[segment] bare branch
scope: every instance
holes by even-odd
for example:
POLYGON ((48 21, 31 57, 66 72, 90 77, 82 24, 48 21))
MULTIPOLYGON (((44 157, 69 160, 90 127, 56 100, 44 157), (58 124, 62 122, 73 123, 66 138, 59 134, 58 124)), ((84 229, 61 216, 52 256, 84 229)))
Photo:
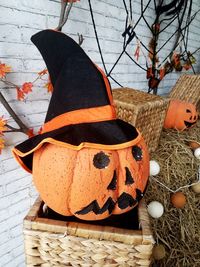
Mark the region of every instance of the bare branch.
POLYGON ((27 134, 28 130, 29 130, 28 128, 21 120, 10 106, 6 100, 1 92, 0 93, 0 101, 8 112, 19 126, 20 127, 20 131, 26 134, 27 134))
POLYGON ((83 35, 78 33, 77 32, 78 38, 78 42, 79 46, 81 46, 84 40, 83 35))

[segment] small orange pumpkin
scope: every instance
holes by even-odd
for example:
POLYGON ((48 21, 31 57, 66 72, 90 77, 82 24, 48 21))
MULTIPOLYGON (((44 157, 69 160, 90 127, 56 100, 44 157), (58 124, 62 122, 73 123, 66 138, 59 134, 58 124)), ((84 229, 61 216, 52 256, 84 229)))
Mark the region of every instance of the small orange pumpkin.
POLYGON ((147 149, 142 138, 137 144, 132 147, 125 148, 117 150, 111 150, 88 148, 84 148, 78 151, 65 147, 60 146, 53 144, 47 144, 34 152, 33 161, 33 179, 37 189, 45 203, 51 208, 62 215, 68 216, 73 215, 85 220, 98 220, 103 219, 113 214, 120 214, 130 210, 135 206, 142 197, 146 186, 149 173, 149 161, 147 149))
POLYGON ((191 103, 185 102, 178 100, 171 100, 169 106, 164 123, 164 128, 168 129, 172 128, 178 130, 178 131, 182 131, 193 126, 196 122, 198 118, 197 109, 196 111, 196 106, 191 103))

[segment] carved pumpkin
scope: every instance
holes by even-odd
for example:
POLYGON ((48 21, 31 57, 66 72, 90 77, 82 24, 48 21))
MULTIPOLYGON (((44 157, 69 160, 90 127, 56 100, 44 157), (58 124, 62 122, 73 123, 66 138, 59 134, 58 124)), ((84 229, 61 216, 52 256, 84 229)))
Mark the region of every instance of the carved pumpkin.
POLYGON ((164 123, 164 128, 170 129, 171 128, 175 129, 179 131, 182 131, 193 126, 196 122, 198 118, 198 116, 196 108, 193 104, 185 102, 178 100, 171 100, 169 106, 164 123))
POLYGON ((91 220, 103 219, 113 214, 121 214, 131 209, 138 204, 138 202, 142 197, 146 186, 149 169, 149 163, 147 150, 143 140, 142 140, 132 147, 116 150, 111 150, 88 148, 84 148, 78 151, 52 144, 48 144, 42 147, 34 153, 33 164, 33 177, 36 187, 45 203, 51 208, 62 215, 74 215, 82 219, 91 220))
POLYGON ((14 156, 24 169, 33 173, 33 179, 37 189, 45 203, 53 210, 63 215, 74 215, 85 220, 96 220, 103 219, 113 214, 119 214, 134 208, 142 197, 147 184, 149 169, 149 159, 146 146, 138 130, 128 123, 116 118, 116 112, 114 107, 112 93, 109 81, 104 72, 97 67, 74 40, 62 33, 50 30, 46 30, 33 35, 32 40, 42 54, 48 68, 52 83, 54 88, 44 124, 41 133, 18 145, 13 150, 14 156))

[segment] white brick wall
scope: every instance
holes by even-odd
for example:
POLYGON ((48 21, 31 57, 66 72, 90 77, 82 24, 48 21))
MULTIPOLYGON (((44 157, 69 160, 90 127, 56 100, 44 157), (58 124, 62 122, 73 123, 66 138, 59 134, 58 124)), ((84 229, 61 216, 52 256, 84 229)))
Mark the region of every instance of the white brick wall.
MULTIPOLYGON (((44 69, 44 64, 39 53, 30 41, 31 35, 42 29, 53 28, 57 26, 60 7, 60 1, 56 0, 22 0, 18 1, 14 0, 0 0, 0 60, 12 66, 13 72, 8 75, 8 79, 18 84, 28 81, 32 81, 36 76, 38 71, 44 69)), ((29 208, 37 194, 32 184, 31 176, 21 169, 12 157, 10 150, 16 143, 25 140, 26 137, 19 132, 18 134, 6 134, 6 141, 7 147, 0 157, 0 267, 10 267, 25 266, 23 248, 22 225, 22 221, 29 208)), ((92 0, 98 33, 107 68, 111 68, 122 48, 122 39, 121 35, 123 31, 124 25, 125 14, 122 1, 104 0, 92 0)), ((30 127, 37 129, 42 125, 49 101, 50 96, 39 82, 31 94, 29 94, 25 103, 17 102, 15 89, 6 88, 4 84, 0 85, 5 96, 24 122, 30 127)), ((77 40, 77 32, 82 33, 85 39, 83 45, 83 47, 97 64, 101 65, 101 62, 95 38, 87 1, 81 0, 79 3, 75 4, 70 15, 70 19, 62 30, 77 40)), ((124 85, 145 90, 147 86, 145 75, 137 66, 133 65, 127 57, 123 57, 116 68, 113 76, 124 85)), ((199 29, 200 15, 198 15, 191 28, 189 45, 192 51, 196 49, 199 45, 200 41, 199 29)), ((166 93, 174 84, 179 74, 173 73, 166 77, 160 87, 159 93, 166 93)), ((142 22, 136 30, 137 34, 144 40, 148 41, 149 34, 142 22)), ((134 19, 138 18, 140 10, 139 4, 140 0, 133 1, 134 19)), ((5 114, 6 118, 10 117, 0 104, 0 115, 5 114)), ((196 0, 192 9, 197 10, 200 5, 198 0, 196 0)), ((198 63, 195 68, 198 72, 200 68, 199 53, 197 56, 198 63)), ((131 45, 129 49, 130 53, 134 54, 135 46, 131 45)), ((151 19, 153 12, 151 9, 147 14, 148 19, 151 19)), ((117 87, 117 85, 112 83, 113 87, 117 87)), ((140 62, 144 62, 141 56, 140 62)))

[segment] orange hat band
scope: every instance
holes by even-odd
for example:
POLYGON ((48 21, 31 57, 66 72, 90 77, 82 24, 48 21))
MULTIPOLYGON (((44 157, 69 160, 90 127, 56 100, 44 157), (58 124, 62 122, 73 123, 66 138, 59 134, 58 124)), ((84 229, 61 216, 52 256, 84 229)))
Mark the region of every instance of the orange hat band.
POLYGON ((71 111, 58 116, 49 121, 43 125, 41 133, 44 133, 58 129, 68 125, 84 123, 91 123, 95 122, 106 121, 116 119, 116 114, 115 109, 113 106, 109 105, 105 105, 105 106, 96 107, 71 111))

